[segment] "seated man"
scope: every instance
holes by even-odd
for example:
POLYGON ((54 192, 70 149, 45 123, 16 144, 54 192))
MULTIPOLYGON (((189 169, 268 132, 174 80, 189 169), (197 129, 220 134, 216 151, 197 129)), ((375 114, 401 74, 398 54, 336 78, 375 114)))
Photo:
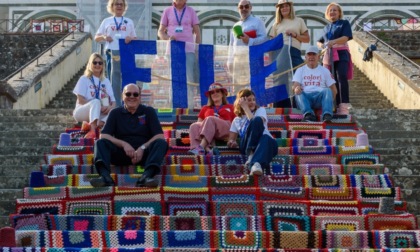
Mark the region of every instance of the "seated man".
POLYGON ((90 180, 91 185, 95 187, 113 186, 114 182, 110 175, 110 164, 119 165, 133 165, 140 164, 146 169, 143 174, 136 183, 136 187, 156 187, 158 183, 154 176, 160 173, 160 167, 164 159, 168 146, 164 138, 163 131, 154 108, 142 105, 140 100, 141 90, 136 84, 129 84, 123 88, 123 96, 124 106, 113 109, 110 113, 107 121, 101 133, 100 138, 95 144, 94 153, 94 164, 100 176, 100 178, 90 180))
POLYGON ((303 121, 316 121, 316 117, 313 109, 322 109, 322 121, 327 122, 331 122, 333 113, 333 100, 337 93, 335 82, 328 69, 325 68, 318 64, 319 60, 319 49, 315 46, 310 46, 305 55, 306 65, 299 68, 297 70, 293 77, 293 84, 292 89, 295 95, 295 99, 298 107, 302 112, 304 116, 303 121))

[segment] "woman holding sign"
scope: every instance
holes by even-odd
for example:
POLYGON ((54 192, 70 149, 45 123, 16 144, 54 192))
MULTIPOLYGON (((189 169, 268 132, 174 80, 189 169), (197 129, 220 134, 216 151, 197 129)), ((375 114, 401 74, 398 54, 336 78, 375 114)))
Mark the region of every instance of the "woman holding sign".
POLYGON ((104 75, 104 70, 105 64, 101 55, 97 53, 93 53, 90 57, 84 73, 78 81, 73 91, 73 92, 77 97, 76 106, 73 112, 73 115, 76 121, 80 122, 87 121, 90 125, 90 131, 85 136, 85 138, 96 138, 96 129, 103 127, 110 111, 115 107, 115 97, 109 80, 104 75))
POLYGON ((101 24, 95 36, 95 42, 105 42, 105 48, 106 52, 108 69, 107 68, 108 76, 112 82, 113 89, 116 96, 116 105, 121 106, 121 93, 122 89, 121 68, 120 64, 119 41, 121 38, 127 44, 136 39, 136 35, 133 20, 123 16, 128 7, 126 0, 109 0, 107 6, 107 10, 112 16, 104 19, 101 24))

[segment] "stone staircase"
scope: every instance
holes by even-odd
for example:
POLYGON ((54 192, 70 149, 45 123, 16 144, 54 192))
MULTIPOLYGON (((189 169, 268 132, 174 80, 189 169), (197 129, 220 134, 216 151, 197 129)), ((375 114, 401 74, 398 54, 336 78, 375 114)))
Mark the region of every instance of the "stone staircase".
MULTIPOLYGON (((51 153, 51 147, 58 142, 59 135, 67 127, 71 127, 74 123, 71 113, 74 106, 75 98, 72 90, 79 76, 75 76, 73 80, 68 83, 60 94, 49 104, 47 109, 22 111, 16 110, 0 110, 0 183, 1 187, 0 194, 0 226, 9 226, 8 214, 15 212, 15 200, 23 197, 22 188, 27 187, 29 175, 31 171, 39 170, 40 164, 44 163, 43 157, 45 153, 51 153)), ((418 159, 420 137, 418 111, 407 111, 395 110, 390 102, 356 69, 355 78, 351 83, 350 91, 353 108, 352 112, 357 118, 359 125, 367 131, 370 143, 378 153, 382 154, 382 161, 395 178, 397 185, 403 188, 404 197, 409 203, 410 212, 418 215, 420 210, 417 201, 420 184, 418 178, 420 169, 418 159)))

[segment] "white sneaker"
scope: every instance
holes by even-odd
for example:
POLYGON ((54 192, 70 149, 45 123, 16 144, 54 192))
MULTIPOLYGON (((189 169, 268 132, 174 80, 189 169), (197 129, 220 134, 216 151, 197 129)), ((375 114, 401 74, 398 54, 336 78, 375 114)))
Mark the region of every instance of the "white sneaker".
POLYGON ((244 164, 246 168, 249 168, 249 166, 253 156, 253 153, 249 155, 245 164, 244 164))
POLYGON ((261 166, 260 163, 256 162, 252 165, 250 174, 255 176, 259 176, 263 174, 263 171, 261 166))

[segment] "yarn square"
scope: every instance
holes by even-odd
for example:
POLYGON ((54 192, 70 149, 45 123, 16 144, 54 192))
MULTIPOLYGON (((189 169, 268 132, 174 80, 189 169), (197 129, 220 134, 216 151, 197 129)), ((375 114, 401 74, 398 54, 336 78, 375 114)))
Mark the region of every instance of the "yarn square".
POLYGON ((318 216, 343 215, 360 215, 358 201, 311 201, 309 212, 310 215, 318 216))
POLYGON ((208 232, 198 231, 193 231, 169 231, 162 233, 162 239, 164 247, 175 248, 181 247, 188 248, 206 248, 210 247, 210 238, 208 232))
POLYGON ((66 205, 66 214, 69 215, 111 215, 112 213, 112 202, 110 201, 69 201, 65 203, 66 205))
POLYGON ((315 219, 315 223, 314 230, 340 231, 346 231, 351 232, 356 231, 365 230, 365 225, 364 216, 315 216, 314 219, 315 219))
POLYGON ((262 236, 261 232, 245 231, 220 231, 219 234, 219 240, 218 238, 219 243, 218 246, 222 248, 229 249, 239 248, 244 249, 260 248, 262 245, 262 236))
POLYGON ((358 199, 357 198, 357 194, 355 192, 354 188, 350 187, 344 187, 340 188, 334 187, 323 187, 321 188, 308 188, 309 192, 308 199, 313 200, 345 200, 349 201, 358 199))
POLYGON ((209 191, 210 187, 196 188, 182 188, 164 187, 163 190, 163 200, 166 202, 183 202, 187 201, 196 202, 201 202, 206 201, 207 203, 210 199, 209 191))
POLYGON ((167 155, 165 159, 165 164, 168 165, 174 164, 183 165, 196 165, 205 164, 204 156, 184 155, 167 155))
POLYGON ((304 183, 303 176, 295 175, 268 175, 264 176, 261 176, 259 184, 260 187, 303 187, 304 183))
POLYGON ((291 164, 281 164, 271 163, 270 167, 264 169, 264 174, 267 175, 297 175, 299 174, 297 165, 291 164))
POLYGON ((166 205, 166 215, 173 216, 192 217, 207 216, 211 215, 209 211, 209 203, 207 202, 186 202, 188 203, 180 202, 167 202, 166 205))
POLYGON ((232 163, 230 164, 210 164, 208 169, 210 173, 212 176, 216 176, 233 175, 242 174, 246 173, 246 166, 245 168, 244 164, 238 164, 232 163))
POLYGON ((212 205, 212 211, 213 215, 218 216, 245 216, 249 215, 254 216, 259 215, 258 207, 256 202, 213 202, 212 205))
POLYGON ((382 247, 395 248, 418 248, 419 240, 419 232, 418 230, 414 231, 399 231, 394 230, 390 231, 374 231, 374 235, 379 238, 379 243, 378 245, 382 247))
POLYGON ((47 218, 45 214, 33 215, 35 214, 32 214, 28 215, 15 215, 10 217, 13 227, 16 231, 19 230, 49 230, 48 218, 47 218))
POLYGON ((254 187, 239 187, 235 188, 223 187, 211 187, 210 190, 211 200, 214 201, 233 202, 254 201, 258 200, 259 194, 259 189, 254 187))
POLYGON ((299 167, 299 174, 304 175, 310 175, 314 176, 321 175, 334 175, 343 174, 342 172, 342 168, 340 165, 334 164, 300 164, 299 167))
POLYGON ((245 174, 238 174, 236 175, 230 175, 214 176, 210 178, 210 186, 213 187, 248 187, 255 186, 254 176, 252 176, 245 174))
POLYGON ((104 187, 98 188, 81 186, 79 187, 67 187, 68 191, 68 197, 69 199, 80 200, 86 199, 101 200, 112 200, 114 188, 112 187, 104 187))
POLYGON ((179 175, 173 174, 175 175, 170 175, 162 176, 162 186, 177 187, 191 188, 195 188, 206 187, 208 184, 208 177, 206 176, 186 175, 179 175))
POLYGON ((341 158, 341 164, 346 165, 370 165, 379 164, 379 155, 375 154, 356 154, 354 155, 343 155, 341 158))
POLYGON ((65 199, 66 197, 66 187, 35 187, 33 188, 29 187, 25 187, 23 191, 24 191, 24 198, 27 199, 53 199, 51 198, 58 199, 65 199))
POLYGON ((58 240, 58 239, 54 240, 54 247, 73 247, 78 248, 89 247, 93 247, 90 236, 91 231, 61 231, 62 233, 62 240, 63 238, 62 245, 58 240))
POLYGON ((114 213, 117 215, 134 215, 143 216, 162 215, 162 213, 163 215, 161 202, 155 202, 127 201, 114 201, 114 213))
POLYGON ((284 199, 299 200, 299 199, 303 200, 307 199, 307 189, 302 187, 280 187, 276 188, 266 187, 262 187, 264 188, 260 188, 261 194, 261 200, 286 200, 284 199))
POLYGON ((227 231, 261 231, 262 227, 262 224, 260 220, 259 216, 219 216, 215 219, 217 220, 216 224, 217 228, 216 229, 220 231, 226 230, 227 231))
POLYGON ((42 231, 16 231, 15 233, 16 245, 19 247, 44 247, 45 245, 44 232, 42 231))
POLYGON ((402 215, 385 215, 381 214, 379 215, 368 215, 366 216, 367 220, 367 230, 415 230, 417 229, 416 222, 416 218, 415 216, 410 214, 402 215))
POLYGON ((144 231, 128 230, 123 231, 110 231, 105 233, 105 238, 107 242, 108 246, 106 247, 120 247, 125 248, 123 247, 129 248, 136 247, 143 248, 158 247, 158 236, 156 232, 152 231, 144 231))
POLYGON ((344 231, 326 231, 327 233, 326 246, 328 248, 332 247, 337 248, 349 249, 368 248, 370 243, 369 242, 369 236, 367 232, 363 231, 350 232, 344 231))
POLYGON ((296 156, 296 163, 300 165, 305 164, 339 164, 338 158, 337 156, 329 155, 303 155, 301 156, 296 156))
POLYGON ((60 214, 64 214, 64 202, 60 200, 53 200, 33 199, 17 199, 16 202, 16 213, 19 214, 42 214, 47 213, 55 215, 60 214))
POLYGON ((322 129, 314 130, 309 129, 307 130, 294 130, 288 129, 291 130, 290 134, 290 138, 294 138, 313 139, 329 139, 330 137, 330 130, 326 130, 322 129))
POLYGON ((266 225, 267 231, 311 231, 311 226, 310 224, 311 220, 309 216, 266 216, 266 225))
POLYGON ((78 155, 54 155, 50 154, 45 156, 45 160, 46 164, 53 165, 71 165, 71 166, 75 165, 79 165, 79 160, 78 155))
POLYGON ((145 217, 147 216, 139 216, 115 215, 112 219, 112 230, 142 230, 146 231, 157 230, 155 229, 159 228, 154 226, 154 218, 151 216, 145 217))
POLYGON ((285 200, 287 201, 267 201, 262 203, 263 205, 263 215, 270 216, 307 216, 309 212, 309 206, 308 202, 291 201, 285 200))

